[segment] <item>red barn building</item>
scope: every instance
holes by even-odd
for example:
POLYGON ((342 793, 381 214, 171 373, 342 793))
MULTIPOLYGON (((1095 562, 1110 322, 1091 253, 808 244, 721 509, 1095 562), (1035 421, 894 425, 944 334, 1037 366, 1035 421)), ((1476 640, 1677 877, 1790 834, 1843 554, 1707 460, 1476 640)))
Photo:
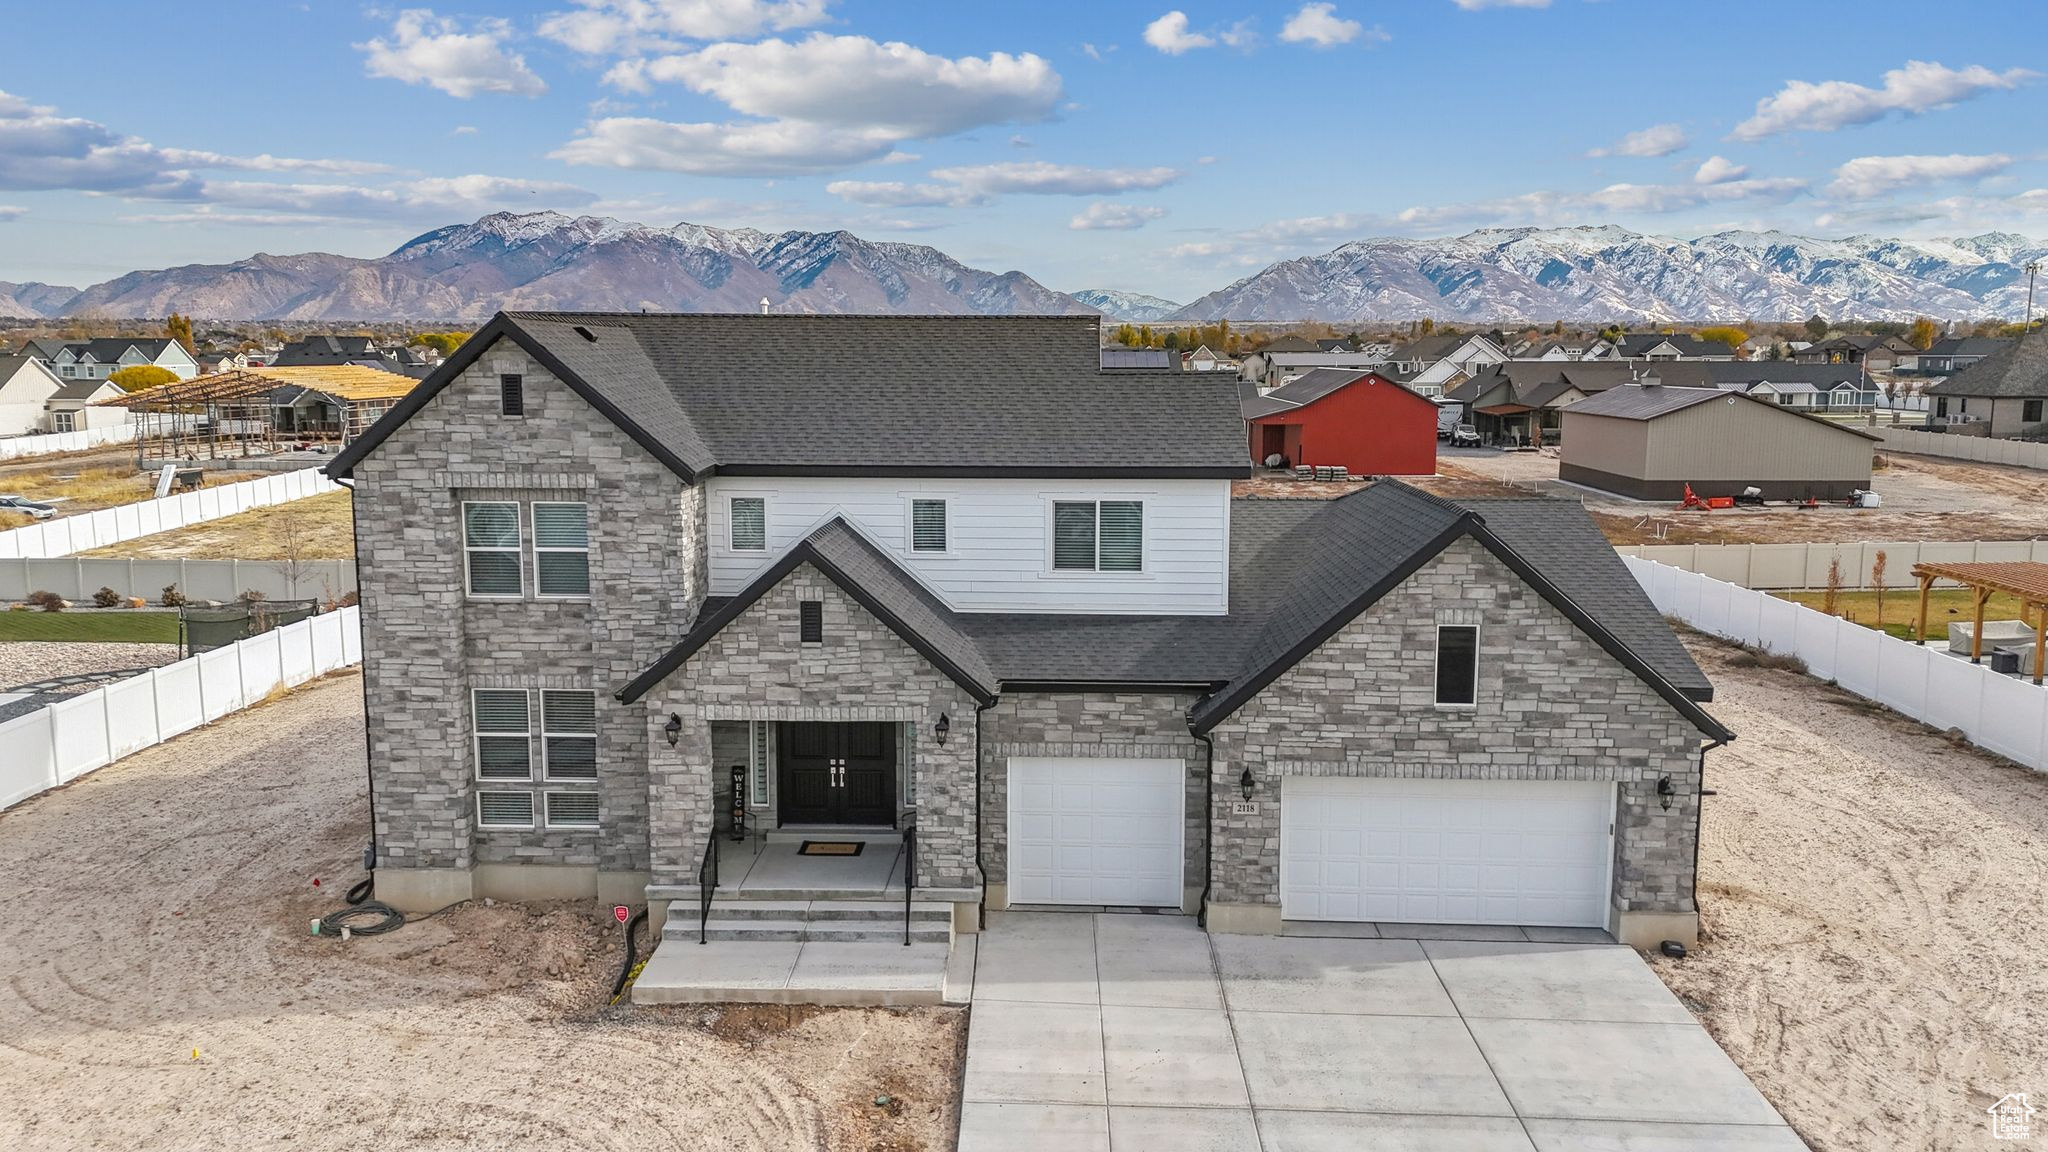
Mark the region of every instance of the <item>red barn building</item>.
POLYGON ((1433 401, 1374 372, 1351 369, 1319 368, 1263 395, 1247 394, 1241 407, 1250 429, 1250 455, 1258 464, 1277 454, 1287 466, 1343 466, 1353 475, 1427 475, 1436 472, 1438 407, 1433 401))

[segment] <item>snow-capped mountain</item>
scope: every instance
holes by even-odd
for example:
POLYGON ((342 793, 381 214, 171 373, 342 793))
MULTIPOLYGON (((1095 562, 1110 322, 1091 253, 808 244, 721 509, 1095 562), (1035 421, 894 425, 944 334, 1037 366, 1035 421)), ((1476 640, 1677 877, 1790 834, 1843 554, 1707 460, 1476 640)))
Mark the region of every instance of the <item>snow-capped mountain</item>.
POLYGON ((2024 263, 2048 254, 2048 243, 2002 232, 1951 240, 1900 240, 1869 236, 1822 240, 1776 232, 1724 232, 1689 240, 1647 235, 1612 227, 1558 229, 1492 229, 1444 239, 1375 238, 1348 243, 1321 255, 1282 261, 1194 302, 1167 318, 1174 321, 1284 321, 1313 319, 1341 323, 1397 321, 1427 317, 1485 322, 1528 321, 1612 322, 1795 321, 1816 313, 1838 321, 1875 320, 2017 318, 2024 307, 2024 263))
POLYGON ((0 285, 0 315, 154 317, 176 311, 206 319, 481 321, 500 309, 752 311, 764 297, 777 309, 802 312, 1009 313, 1086 313, 1092 309, 1017 272, 993 273, 968 267, 930 246, 866 241, 848 232, 775 234, 684 224, 661 229, 610 218, 501 213, 425 233, 379 259, 361 259, 318 253, 293 256, 259 255, 224 265, 196 265, 134 273, 85 289, 10 295, 0 285))
POLYGON ((1070 294, 1078 301, 1114 320, 1136 323, 1148 323, 1156 321, 1179 310, 1183 305, 1166 299, 1141 293, 1104 289, 1084 289, 1070 294))

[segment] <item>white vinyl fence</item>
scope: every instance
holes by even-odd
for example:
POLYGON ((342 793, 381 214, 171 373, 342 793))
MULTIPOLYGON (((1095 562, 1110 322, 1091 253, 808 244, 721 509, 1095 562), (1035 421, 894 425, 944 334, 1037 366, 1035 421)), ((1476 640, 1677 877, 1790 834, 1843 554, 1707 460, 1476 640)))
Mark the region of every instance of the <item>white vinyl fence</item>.
POLYGON ((0 460, 55 453, 73 452, 114 443, 133 442, 137 426, 130 422, 111 426, 61 433, 0 438, 0 460))
POLYGON ((1861 429, 1882 437, 1888 449, 1899 452, 2037 469, 2048 469, 2048 444, 1991 438, 1986 436, 1954 435, 1880 426, 1861 429))
POLYGON ((219 486, 38 523, 0 533, 0 559, 58 557, 185 526, 215 520, 255 508, 275 505, 340 489, 318 469, 305 469, 249 481, 219 486))
POLYGON ((361 661, 360 612, 353 607, 314 617, 111 684, 0 724, 0 809, 258 702, 279 686, 292 686, 361 661))
POLYGON ((1767 594, 1639 558, 1623 558, 1659 611, 1715 636, 1803 659, 1810 674, 1943 730, 1960 729, 1971 742, 2039 770, 2048 770, 2048 690, 1947 654, 1945 645, 1922 647, 1767 594))
POLYGON ((0 602, 22 600, 35 591, 48 591, 77 602, 86 602, 103 586, 120 595, 139 597, 156 604, 166 586, 172 585, 192 600, 234 600, 250 589, 261 592, 267 599, 335 599, 358 589, 354 560, 299 561, 296 565, 280 561, 60 557, 43 559, 0 559, 0 602))
POLYGON ((1911 569, 1917 563, 2048 561, 2048 540, 1932 542, 1928 541, 1761 544, 1757 543, 1624 546, 1617 549, 1622 555, 1638 557, 1753 589, 1788 590, 1824 588, 1830 563, 1839 558, 1843 589, 1873 588, 1872 568, 1879 550, 1886 554, 1885 587, 1890 588, 1917 588, 1911 569))

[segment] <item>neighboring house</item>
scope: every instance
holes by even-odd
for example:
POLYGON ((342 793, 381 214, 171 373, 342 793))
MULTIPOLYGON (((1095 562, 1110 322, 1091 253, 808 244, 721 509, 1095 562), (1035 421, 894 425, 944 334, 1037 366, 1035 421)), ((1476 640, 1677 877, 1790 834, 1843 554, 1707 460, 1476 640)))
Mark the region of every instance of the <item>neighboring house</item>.
POLYGON ((1559 478, 1642 500, 1676 500, 1690 487, 1699 497, 1735 495, 1754 485, 1768 499, 1841 499, 1870 486, 1876 436, 1726 388, 1626 384, 1575 404, 1564 412, 1559 478))
POLYGON ((1505 350, 1486 336, 1475 334, 1466 336, 1447 335, 1426 337, 1396 349, 1387 361, 1404 375, 1404 382, 1426 394, 1444 394, 1461 381, 1485 366, 1503 363, 1510 359, 1505 350))
POLYGON ((1242 399, 1241 410, 1250 428, 1250 455, 1254 463, 1264 464, 1277 455, 1285 466, 1344 466, 1353 476, 1434 475, 1436 468, 1438 408, 1433 401, 1372 371, 1319 368, 1277 389, 1242 399))
POLYGON ((1538 361, 1598 361, 1612 358, 1615 353, 1614 346, 1603 339, 1593 337, 1588 339, 1552 340, 1534 345, 1517 355, 1514 359, 1538 361))
POLYGON ((410 376, 416 379, 424 378, 433 367, 426 354, 419 348, 408 346, 380 346, 372 337, 317 335, 287 344, 266 362, 269 367, 321 367, 350 365, 373 368, 410 376))
POLYGON ((37 357, 25 351, 0 358, 0 436, 30 435, 45 429, 48 400, 66 384, 37 357))
POLYGON ((1180 354, 1183 370, 1198 372, 1228 371, 1235 372, 1239 367, 1237 362, 1219 357, 1204 344, 1191 351, 1180 354))
MULTIPOLYGON (((892 857, 913 825, 916 896, 951 903, 954 931, 977 931, 981 905, 1132 906, 1203 915, 1210 931, 1278 933, 1290 919, 1600 926, 1637 945, 1692 938, 1702 750, 1732 737, 1701 708, 1712 689, 1581 507, 1556 500, 1451 502, 1389 480, 1335 501, 1231 499, 1231 481, 1249 475, 1237 387, 1225 378, 1098 369, 1098 318, 511 313, 496 317, 327 471, 354 483, 377 896, 402 908, 432 909, 463 898, 599 898, 686 920, 694 950, 700 867, 723 856, 722 876, 762 851, 829 876, 834 863, 794 855, 801 838, 857 839, 892 857), (736 809, 768 839, 722 847, 736 809)), ((801 919, 816 880, 766 904, 801 919)))
MULTIPOLYGON (((174 339, 97 338, 92 340, 62 343, 45 361, 59 377, 67 381, 105 379, 123 368, 151 365, 169 370, 181 381, 199 375, 199 362, 174 339)), ((48 342, 34 342, 39 351, 48 351, 48 342)))
POLYGON ((1726 361, 1735 359, 1735 350, 1724 342, 1705 340, 1689 334, 1663 333, 1625 333, 1614 346, 1616 356, 1622 359, 1661 361, 1686 361, 1695 360, 1726 361))
POLYGON ((62 433, 127 424, 132 420, 131 414, 126 408, 97 406, 103 401, 118 399, 128 394, 108 379, 65 381, 46 403, 44 431, 62 433))
POLYGON ((1387 361, 1387 345, 1371 344, 1355 349, 1322 347, 1321 343, 1294 336, 1285 336, 1241 357, 1239 363, 1240 378, 1270 389, 1281 386, 1290 380, 1320 368, 1365 370, 1379 367, 1387 361))
POLYGON ((1917 371, 1923 375, 1946 376, 1960 371, 1968 366, 2010 347, 2013 340, 1987 337, 1967 337, 1941 339, 1918 354, 1917 371))
POLYGON ((1863 334, 1840 335, 1814 344, 1794 352, 1794 362, 1805 364, 1859 365, 1871 372, 1889 372, 1901 369, 1916 369, 1921 352, 1909 342, 1898 337, 1863 334))
POLYGON ((1466 417, 1486 444, 1543 446, 1557 443, 1563 409, 1587 397, 1631 380, 1641 370, 1622 363, 1581 363, 1520 360, 1483 368, 1445 393, 1445 400, 1460 403, 1466 417))
POLYGON ((2019 340, 2002 342, 2004 346, 1923 390, 1933 401, 1932 423, 1956 431, 2001 438, 2039 436, 2044 430, 2044 404, 2048 404, 2048 336, 2038 331, 2019 340))
MULTIPOLYGON (((1880 405, 1883 398, 1882 388, 1870 378, 1862 364, 1750 361, 1731 365, 1712 365, 1702 383, 1745 392, 1754 397, 1796 409, 1861 412, 1880 405)), ((1666 379, 1665 383, 1686 384, 1694 381, 1666 379)))

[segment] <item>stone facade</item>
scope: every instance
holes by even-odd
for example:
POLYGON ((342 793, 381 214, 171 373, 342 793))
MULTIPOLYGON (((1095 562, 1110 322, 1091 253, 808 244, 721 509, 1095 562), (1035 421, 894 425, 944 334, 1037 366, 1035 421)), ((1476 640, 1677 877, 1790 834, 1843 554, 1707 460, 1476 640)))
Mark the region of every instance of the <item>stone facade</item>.
POLYGON ((1008 824, 1007 820, 1008 764, 1010 757, 1178 758, 1188 765, 1184 885, 1198 895, 1204 880, 1203 856, 1206 849, 1204 774, 1206 747, 1189 733, 1185 714, 1199 696, 1195 693, 1096 692, 1092 693, 1007 693, 985 715, 982 755, 983 817, 983 865, 989 883, 1007 885, 1008 824))
POLYGON ((918 836, 918 884, 929 889, 975 887, 973 760, 976 700, 819 571, 806 563, 793 570, 646 696, 648 730, 655 733, 671 713, 681 717, 683 733, 674 749, 656 738, 649 762, 649 793, 655 801, 649 839, 654 884, 692 885, 714 813, 702 800, 713 792, 713 721, 877 721, 906 723, 920 736, 912 753, 918 836), (823 643, 799 644, 799 604, 807 599, 822 602, 823 643), (928 733, 941 712, 950 717, 949 741, 941 747, 928 733))
POLYGON ((1401 776, 1471 779, 1616 781, 1620 797, 1615 839, 1614 906, 1619 912, 1690 913, 1699 804, 1699 734, 1683 716, 1474 540, 1463 537, 1214 727, 1216 852, 1212 903, 1273 906, 1277 923, 1280 823, 1279 778, 1288 775, 1401 776), (1476 624, 1480 648, 1477 704, 1465 709, 1435 705, 1435 626, 1476 624), (1232 815, 1238 776, 1249 765, 1263 800, 1256 815, 1232 815), (1671 810, 1663 810, 1655 786, 1667 774, 1676 788, 1671 810))
MULTIPOLYGON (((628 889, 647 869, 646 739, 639 709, 623 710, 610 695, 680 637, 704 596, 703 498, 617 430, 607 419, 508 341, 493 347, 356 467, 354 496, 363 601, 366 691, 380 870, 467 870, 479 864, 542 863, 586 868, 620 877, 613 890, 628 889), (476 688, 575 688, 596 692, 599 779, 593 786, 601 793, 599 829, 510 831, 477 827, 470 690, 476 688), (466 595, 461 504, 470 499, 520 503, 525 596, 516 600, 477 600, 466 595), (590 597, 549 601, 536 595, 529 505, 536 500, 580 501, 588 504, 590 597), (501 412, 499 375, 523 376, 524 415, 501 412)), ((500 788, 543 790, 539 785, 491 784, 500 788)))

